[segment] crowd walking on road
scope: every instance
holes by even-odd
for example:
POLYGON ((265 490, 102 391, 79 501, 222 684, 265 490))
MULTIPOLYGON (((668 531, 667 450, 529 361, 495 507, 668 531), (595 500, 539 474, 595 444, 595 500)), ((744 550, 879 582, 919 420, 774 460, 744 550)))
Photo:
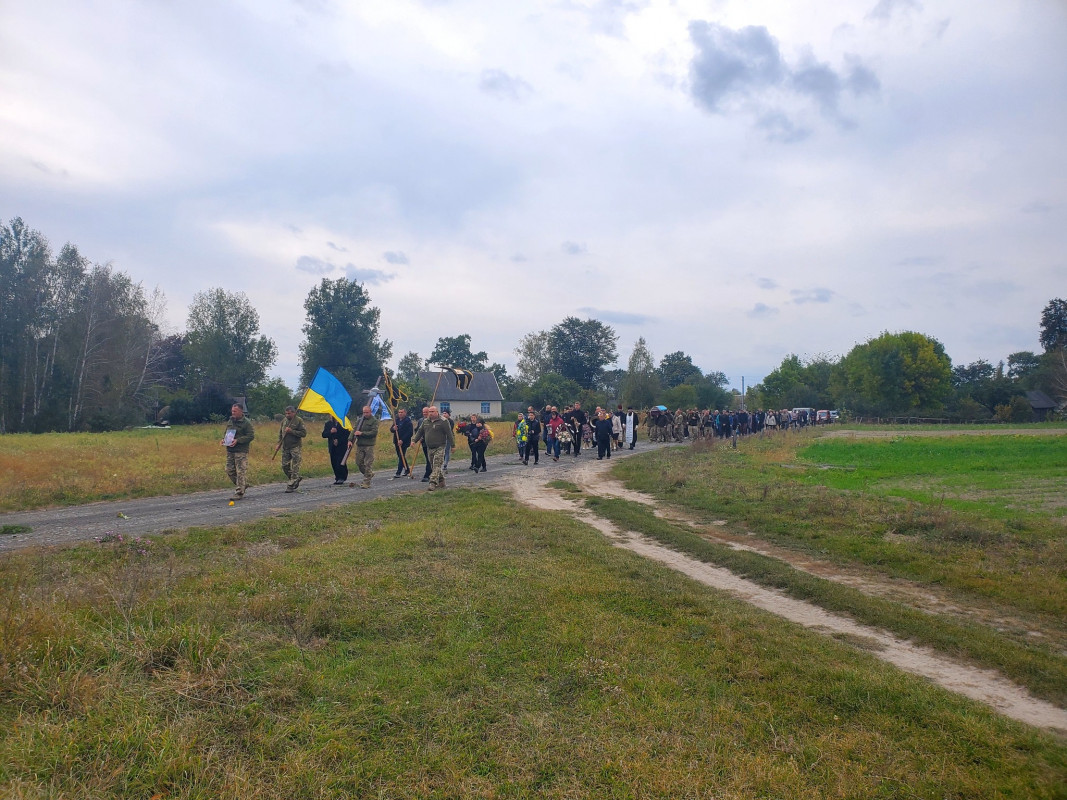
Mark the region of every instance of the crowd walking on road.
MULTIPOLYGON (((563 458, 579 459, 584 450, 596 450, 597 460, 610 459, 613 452, 637 447, 639 428, 643 427, 647 441, 661 443, 722 439, 793 430, 816 424, 815 416, 806 409, 759 410, 675 409, 657 406, 643 412, 619 405, 614 409, 597 407, 588 414, 577 401, 561 408, 551 405, 516 413, 511 430, 519 465, 538 467, 543 456, 555 464, 563 458)), ((455 422, 449 412, 429 404, 419 409, 414 422, 408 408, 397 408, 387 426, 397 463, 391 479, 411 478, 422 454, 422 480, 431 492, 443 487, 457 441, 465 442, 471 455, 468 470, 478 473, 488 472, 486 454, 495 434, 482 415, 474 413, 455 422)), ((379 429, 385 429, 370 405, 365 405, 354 424, 331 418, 325 422, 321 436, 326 442, 336 487, 358 485, 349 481, 351 461, 360 474, 359 489, 371 488, 379 429)), ((256 433, 241 404, 233 404, 222 444, 226 449, 226 473, 235 487, 233 502, 246 496, 249 446, 256 433)), ((280 452, 286 493, 296 492, 302 481, 302 447, 307 434, 306 425, 292 405, 282 415, 273 459, 280 452)))

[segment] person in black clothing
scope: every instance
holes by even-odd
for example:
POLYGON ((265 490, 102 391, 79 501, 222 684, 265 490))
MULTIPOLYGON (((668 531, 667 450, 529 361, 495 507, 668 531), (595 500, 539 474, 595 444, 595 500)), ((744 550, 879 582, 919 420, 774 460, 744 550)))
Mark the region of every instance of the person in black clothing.
POLYGON ((534 464, 537 465, 539 461, 539 444, 542 430, 542 426, 535 412, 532 409, 528 414, 527 420, 528 430, 527 440, 523 457, 523 463, 528 464, 531 453, 534 459, 534 464))
POLYGON ((597 446, 598 460, 602 460, 605 457, 610 458, 613 426, 611 416, 606 412, 602 411, 598 416, 594 423, 594 438, 597 446))
POLYGON ((478 415, 472 414, 465 431, 472 454, 472 464, 470 468, 476 472, 486 472, 485 452, 489 442, 488 434, 484 424, 478 415))
POLYGON ((322 435, 327 441, 331 464, 335 475, 335 480, 333 485, 338 486, 344 485, 348 477, 348 466, 342 462, 347 451, 347 447, 350 431, 336 420, 331 418, 325 424, 322 435))
POLYGON ((585 413, 581 408, 581 404, 576 402, 570 412, 565 415, 565 419, 572 431, 573 439, 573 454, 576 458, 580 453, 582 441, 582 433, 583 427, 588 423, 588 419, 585 413))
POLYGON ((394 478, 410 475, 410 468, 405 459, 405 453, 410 446, 414 430, 413 424, 407 414, 406 409, 398 409, 394 423, 390 428, 393 437, 394 447, 398 458, 396 471, 394 478))

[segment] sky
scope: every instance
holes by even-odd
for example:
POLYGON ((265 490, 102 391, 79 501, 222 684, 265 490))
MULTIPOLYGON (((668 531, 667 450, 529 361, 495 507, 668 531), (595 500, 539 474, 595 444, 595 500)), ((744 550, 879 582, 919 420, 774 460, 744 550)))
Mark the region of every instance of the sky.
POLYGON ((411 350, 426 358, 439 337, 464 335, 513 373, 520 338, 573 316, 598 319, 616 329, 621 369, 641 336, 656 360, 681 349, 704 371, 725 373, 734 389, 754 385, 788 356, 837 358, 884 332, 917 331, 941 341, 954 364, 1001 360, 1020 350, 1037 351, 1041 309, 1067 289, 1067 4, 1058 0, 563 0, 552 2, 481 0, 182 0, 2 0, 0 12, 0 220, 20 217, 58 248, 69 241, 94 263, 107 263, 167 296, 166 326, 181 332, 195 292, 217 287, 246 293, 280 352, 273 373, 297 389, 305 297, 323 278, 360 280, 381 314, 380 335, 393 343, 392 365, 411 350))

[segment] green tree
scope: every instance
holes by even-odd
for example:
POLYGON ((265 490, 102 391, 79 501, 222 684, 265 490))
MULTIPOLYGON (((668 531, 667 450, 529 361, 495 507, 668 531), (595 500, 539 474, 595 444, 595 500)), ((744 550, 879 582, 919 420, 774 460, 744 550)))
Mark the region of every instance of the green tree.
POLYGON ((656 371, 653 357, 644 338, 640 337, 635 344, 629 360, 625 376, 621 384, 621 395, 623 404, 629 407, 645 409, 653 405, 660 390, 660 382, 656 371))
POLYGON ((764 406, 770 408, 825 408, 832 407, 834 403, 830 387, 831 376, 835 365, 826 356, 818 356, 804 363, 796 354, 789 354, 778 367, 766 376, 761 383, 754 387, 758 392, 764 406))
POLYGON ((835 369, 832 381, 835 393, 849 407, 862 413, 889 414, 940 411, 952 391, 951 362, 940 342, 917 332, 886 333, 853 348, 835 369))
POLYGON ((1041 356, 1030 351, 1021 351, 1009 354, 1007 361, 1007 376, 1011 381, 1023 382, 1042 367, 1041 356))
POLYGON ((500 363, 494 362, 488 366, 485 371, 493 373, 503 396, 507 396, 510 391, 513 382, 507 371, 506 366, 500 363))
POLYGON ((672 412, 678 408, 687 409, 696 407, 697 403, 697 392, 695 387, 691 384, 685 383, 665 390, 660 393, 660 404, 667 406, 672 412))
POLYGON ((805 384, 804 366, 797 354, 788 354, 776 369, 764 377, 763 381, 756 388, 760 393, 764 403, 769 407, 776 408, 783 408, 804 407, 793 402, 802 396, 806 398, 810 392, 810 388, 805 384))
POLYGON ((270 416, 282 413, 288 405, 297 405, 293 393, 283 379, 275 377, 249 388, 246 398, 246 403, 249 414, 256 416, 270 416))
POLYGON ((620 401, 622 393, 622 386, 628 374, 626 370, 616 368, 604 371, 601 376, 596 387, 598 391, 604 395, 605 403, 616 403, 620 401))
POLYGON ((416 352, 409 352, 399 360, 396 376, 404 381, 414 381, 419 379, 419 374, 424 368, 424 363, 416 352))
POLYGON ((549 334, 546 330, 533 333, 529 333, 524 336, 514 351, 517 356, 517 380, 522 383, 532 384, 544 374, 552 370, 552 362, 549 350, 549 334))
POLYGON ((158 324, 151 319, 150 304, 140 285, 121 272, 97 264, 79 286, 73 314, 66 320, 62 339, 69 344, 65 360, 70 370, 70 392, 67 407, 67 426, 69 430, 81 429, 100 430, 119 428, 144 418, 144 412, 155 405, 155 389, 160 382, 157 370, 158 344, 161 340, 158 324))
POLYGON ((573 401, 581 395, 581 388, 576 382, 551 372, 543 375, 527 389, 523 402, 536 408, 540 408, 546 405, 553 405, 561 407, 573 401))
POLYGON ((617 359, 617 345, 618 337, 612 328, 596 320, 588 319, 583 321, 573 316, 566 318, 551 329, 548 338, 548 349, 555 372, 587 389, 594 389, 606 366, 614 363, 617 359))
POLYGON ((433 351, 427 360, 428 365, 458 367, 475 372, 488 372, 488 354, 484 351, 473 353, 471 349, 471 335, 462 333, 460 336, 439 338, 433 351))
POLYGON ((685 383, 694 384, 704 375, 698 366, 694 365, 690 356, 681 351, 675 351, 664 356, 656 370, 662 386, 669 389, 685 383))
POLYGON ((244 395, 248 388, 264 380, 268 370, 276 361, 277 349, 272 339, 260 334, 258 313, 243 292, 228 292, 220 287, 196 293, 188 312, 185 354, 190 367, 190 376, 194 389, 211 382, 227 387, 233 394, 244 395))
POLYGON ((1051 352, 1046 356, 1048 379, 1047 387, 1050 394, 1062 401, 1067 400, 1067 348, 1063 348, 1051 352))
POLYGON ((725 387, 729 381, 722 372, 710 373, 692 384, 696 390, 696 407, 703 409, 721 409, 728 406, 731 399, 730 393, 725 387))
POLYGON ((25 429, 32 420, 31 392, 30 387, 34 370, 32 359, 36 337, 31 332, 42 324, 41 311, 47 304, 47 281, 51 256, 49 245, 44 236, 28 227, 21 218, 13 218, 9 224, 0 228, 0 433, 25 429))
POLYGON ((146 411, 157 406, 156 390, 163 382, 160 327, 165 299, 158 291, 147 297, 139 284, 109 266, 91 266, 73 244, 66 244, 54 260, 45 237, 18 219, 0 228, 0 431, 23 430, 33 431, 113 428, 144 420, 146 411))
POLYGON ((952 368, 952 382, 957 398, 957 406, 965 399, 972 400, 992 413, 998 405, 1008 404, 1016 390, 1011 380, 1004 375, 1003 363, 995 367, 983 358, 968 365, 959 365, 952 368))
POLYGON ((305 301, 306 321, 302 329, 305 338, 300 347, 302 368, 301 379, 304 386, 308 386, 319 366, 327 369, 345 385, 355 399, 359 391, 374 384, 392 354, 392 342, 379 339, 380 310, 370 305, 370 298, 360 282, 343 278, 332 280, 324 278, 319 285, 310 291, 305 301))
POLYGON ((1046 352, 1067 347, 1067 299, 1053 298, 1044 308, 1041 315, 1039 341, 1046 352))

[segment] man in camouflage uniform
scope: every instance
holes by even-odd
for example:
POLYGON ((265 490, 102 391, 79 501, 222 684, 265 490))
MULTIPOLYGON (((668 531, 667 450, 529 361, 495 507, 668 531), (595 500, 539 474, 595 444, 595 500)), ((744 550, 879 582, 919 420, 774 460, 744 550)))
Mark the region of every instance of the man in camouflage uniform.
POLYGON ((307 433, 303 420, 298 416, 294 407, 290 405, 286 407, 284 414, 285 418, 281 424, 279 432, 279 443, 282 454, 282 470, 288 481, 285 492, 290 493, 296 490, 301 481, 300 468, 302 460, 302 442, 307 433))
POLYGON ((227 434, 221 443, 227 448, 226 471, 227 475, 236 487, 233 499, 238 500, 243 498, 247 487, 247 470, 249 446, 254 437, 254 430, 250 420, 245 417, 243 407, 235 403, 231 410, 231 417, 227 423, 227 434))
POLYGON ((661 412, 657 420, 658 432, 658 441, 665 443, 671 441, 671 433, 673 422, 673 418, 669 410, 661 412))
POLYGON ((426 447, 428 463, 431 468, 428 491, 433 491, 445 487, 444 475, 442 470, 446 445, 454 448, 454 438, 452 428, 445 419, 441 419, 437 406, 429 406, 427 418, 415 433, 412 443, 414 445, 422 441, 426 447))
POLYGON ((369 489, 373 475, 373 467, 376 439, 378 431, 379 421, 373 414, 369 405, 363 407, 362 416, 356 424, 351 436, 351 441, 355 444, 356 458, 356 464, 363 477, 360 488, 369 489))

